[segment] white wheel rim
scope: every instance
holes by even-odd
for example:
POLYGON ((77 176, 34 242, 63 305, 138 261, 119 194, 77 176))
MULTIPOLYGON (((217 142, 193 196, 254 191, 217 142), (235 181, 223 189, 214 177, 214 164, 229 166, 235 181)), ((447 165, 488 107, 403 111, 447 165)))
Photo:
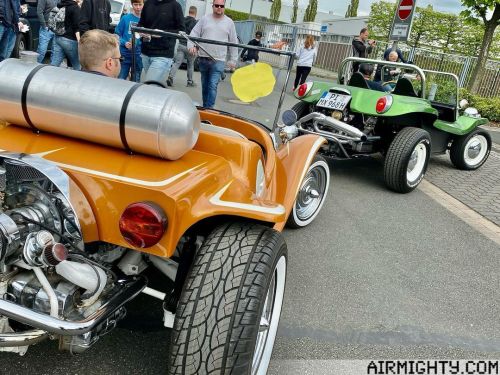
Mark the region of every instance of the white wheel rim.
POLYGON ((286 271, 287 265, 285 256, 281 256, 275 267, 266 297, 262 313, 259 324, 259 329, 252 364, 252 375, 262 375, 266 374, 271 357, 277 330, 283 302, 285 283, 286 271))
POLYGON ((427 148, 423 142, 419 142, 421 143, 417 144, 412 153, 409 160, 407 170, 407 180, 410 184, 418 180, 422 174, 424 169, 427 158, 427 148))
POLYGON ((318 160, 310 166, 298 192, 293 211, 295 222, 301 226, 305 226, 312 222, 320 211, 325 199, 324 199, 328 192, 330 175, 327 163, 323 160, 318 160))
POLYGON ((473 167, 481 163, 486 155, 488 150, 488 143, 485 137, 481 134, 477 134, 469 139, 469 140, 465 146, 464 151, 464 160, 467 165, 473 167))

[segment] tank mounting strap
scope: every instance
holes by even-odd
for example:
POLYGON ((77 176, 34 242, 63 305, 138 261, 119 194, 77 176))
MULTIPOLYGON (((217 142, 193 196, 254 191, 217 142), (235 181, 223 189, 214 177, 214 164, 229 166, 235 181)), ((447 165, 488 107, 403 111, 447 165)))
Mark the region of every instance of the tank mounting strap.
POLYGON ((25 120, 35 133, 40 133, 40 130, 34 125, 29 116, 27 106, 27 95, 28 89, 32 79, 38 71, 47 66, 48 65, 38 65, 29 73, 24 83, 22 88, 21 101, 22 110, 25 120))
POLYGON ((125 119, 128 106, 129 102, 130 102, 131 98, 135 92, 143 84, 138 83, 132 87, 127 93, 124 99, 120 113, 119 124, 119 128, 121 141, 124 148, 127 153, 131 155, 134 154, 132 150, 129 146, 126 138, 125 127, 125 119))

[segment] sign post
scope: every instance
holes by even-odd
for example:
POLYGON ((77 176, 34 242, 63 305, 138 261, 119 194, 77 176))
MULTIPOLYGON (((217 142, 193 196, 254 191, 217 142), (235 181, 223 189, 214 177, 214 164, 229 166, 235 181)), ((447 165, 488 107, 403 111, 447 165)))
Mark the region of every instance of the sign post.
POLYGON ((415 12, 416 4, 416 0, 399 0, 398 6, 396 10, 391 29, 390 36, 390 40, 395 41, 407 41, 410 34, 412 23, 413 17, 415 12))

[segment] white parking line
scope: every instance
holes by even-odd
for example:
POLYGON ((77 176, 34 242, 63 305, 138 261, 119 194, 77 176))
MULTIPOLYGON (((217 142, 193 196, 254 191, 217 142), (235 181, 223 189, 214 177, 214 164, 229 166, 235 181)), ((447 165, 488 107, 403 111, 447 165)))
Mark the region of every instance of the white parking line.
POLYGON ((500 226, 497 225, 476 212, 431 183, 425 180, 423 180, 417 188, 461 219, 469 225, 499 245, 500 245, 500 226))

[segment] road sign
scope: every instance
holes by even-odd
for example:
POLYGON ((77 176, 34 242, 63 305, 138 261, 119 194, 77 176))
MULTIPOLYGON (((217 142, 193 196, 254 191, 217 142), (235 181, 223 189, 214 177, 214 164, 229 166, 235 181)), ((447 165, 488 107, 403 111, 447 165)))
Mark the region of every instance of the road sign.
POLYGON ((392 26, 391 28, 390 39, 397 41, 407 41, 410 33, 415 7, 416 9, 416 0, 399 0, 398 6, 395 13, 392 26))

